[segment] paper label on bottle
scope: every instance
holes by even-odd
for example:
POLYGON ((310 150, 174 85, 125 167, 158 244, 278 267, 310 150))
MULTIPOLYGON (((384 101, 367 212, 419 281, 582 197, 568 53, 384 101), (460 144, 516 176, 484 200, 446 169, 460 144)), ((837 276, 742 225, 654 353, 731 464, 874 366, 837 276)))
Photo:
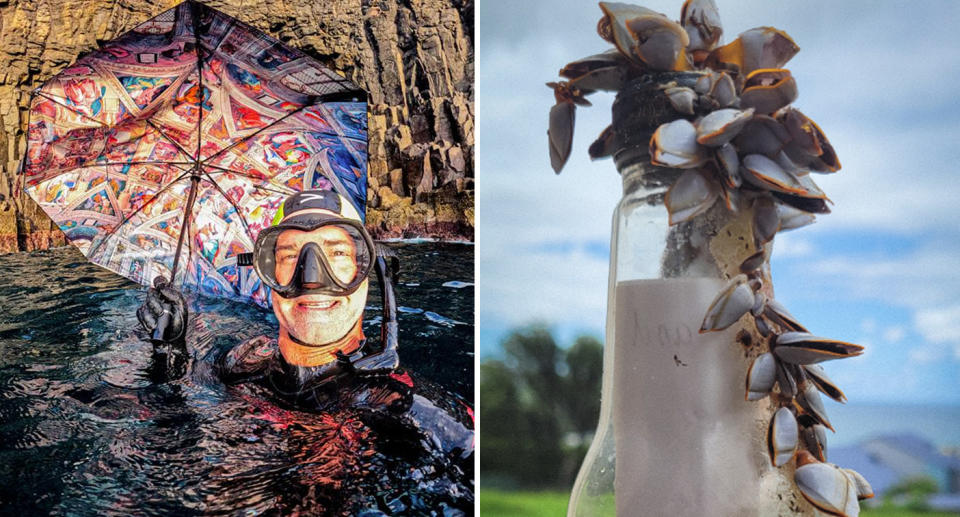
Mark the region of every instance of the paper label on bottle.
POLYGON ((750 442, 757 433, 757 406, 744 402, 744 380, 749 361, 741 345, 735 343, 736 326, 725 331, 700 334, 698 330, 709 305, 725 284, 720 279, 693 279, 645 280, 622 282, 616 288, 613 410, 616 457, 615 488, 618 516, 651 515, 689 516, 754 514, 758 488, 758 459, 762 461, 762 448, 750 442))

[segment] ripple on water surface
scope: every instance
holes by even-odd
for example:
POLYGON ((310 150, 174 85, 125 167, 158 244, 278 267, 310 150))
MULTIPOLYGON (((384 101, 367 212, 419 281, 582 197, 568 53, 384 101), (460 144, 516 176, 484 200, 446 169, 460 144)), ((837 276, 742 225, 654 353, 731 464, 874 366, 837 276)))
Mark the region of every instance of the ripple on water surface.
MULTIPOLYGON (((194 325, 188 338, 190 360, 183 375, 168 382, 158 378, 152 347, 138 333, 135 312, 145 293, 139 286, 87 262, 74 248, 64 249, 0 256, 0 508, 5 514, 103 515, 107 514, 182 515, 278 512, 351 513, 364 506, 376 514, 411 514, 434 511, 439 515, 458 515, 461 508, 472 508, 473 492, 472 474, 448 459, 412 457, 400 446, 376 448, 356 411, 318 414, 285 409, 254 393, 228 390, 212 375, 205 361, 211 348, 227 347, 251 336, 277 333, 272 313, 250 306, 188 295, 194 325)), ((449 399, 471 404, 473 389, 473 290, 444 288, 444 282, 473 282, 473 247, 430 243, 396 246, 403 265, 398 290, 401 362, 418 376, 442 387, 449 399)), ((367 336, 379 336, 380 297, 371 295, 364 328, 367 336)))

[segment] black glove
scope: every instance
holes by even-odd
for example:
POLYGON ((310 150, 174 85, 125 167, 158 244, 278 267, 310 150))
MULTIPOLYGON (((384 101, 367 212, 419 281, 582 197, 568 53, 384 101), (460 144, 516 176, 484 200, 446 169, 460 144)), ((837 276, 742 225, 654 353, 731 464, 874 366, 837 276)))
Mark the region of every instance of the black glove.
POLYGON ((155 344, 184 342, 188 312, 185 300, 179 292, 172 288, 165 277, 157 277, 154 282, 154 287, 148 289, 145 302, 137 311, 138 318, 142 326, 150 335, 150 340, 155 344))

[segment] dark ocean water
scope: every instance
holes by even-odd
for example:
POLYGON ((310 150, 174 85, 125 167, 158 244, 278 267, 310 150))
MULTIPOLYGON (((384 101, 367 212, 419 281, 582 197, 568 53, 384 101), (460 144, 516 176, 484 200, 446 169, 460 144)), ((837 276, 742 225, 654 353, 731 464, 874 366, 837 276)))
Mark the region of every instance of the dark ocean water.
MULTIPOLYGON (((377 515, 458 515, 472 512, 472 461, 410 454, 422 443, 395 443, 386 448, 375 444, 355 413, 305 413, 277 406, 253 392, 224 387, 202 363, 210 350, 225 348, 259 334, 277 335, 277 324, 273 314, 253 306, 187 295, 193 321, 187 338, 190 362, 181 376, 160 367, 137 325, 135 311, 146 294, 141 287, 89 263, 73 248, 0 256, 0 515, 155 515, 319 513, 377 515)), ((449 404, 473 407, 473 287, 443 287, 448 281, 473 282, 473 247, 466 244, 396 244, 402 268, 398 289, 401 363, 449 404)), ((367 336, 379 336, 380 300, 373 284, 364 323, 367 336)))

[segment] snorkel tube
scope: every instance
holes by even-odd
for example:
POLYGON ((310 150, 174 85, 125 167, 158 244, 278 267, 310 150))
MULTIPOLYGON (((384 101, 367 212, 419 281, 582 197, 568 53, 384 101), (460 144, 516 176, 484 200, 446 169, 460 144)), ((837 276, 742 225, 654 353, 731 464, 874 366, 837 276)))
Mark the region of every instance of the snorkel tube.
POLYGON ((381 342, 383 349, 379 352, 366 356, 351 364, 354 368, 366 371, 393 370, 399 366, 398 347, 398 331, 397 310, 394 283, 399 273, 399 260, 394 251, 380 243, 377 247, 377 255, 375 267, 381 292, 383 317, 381 325, 381 342))

